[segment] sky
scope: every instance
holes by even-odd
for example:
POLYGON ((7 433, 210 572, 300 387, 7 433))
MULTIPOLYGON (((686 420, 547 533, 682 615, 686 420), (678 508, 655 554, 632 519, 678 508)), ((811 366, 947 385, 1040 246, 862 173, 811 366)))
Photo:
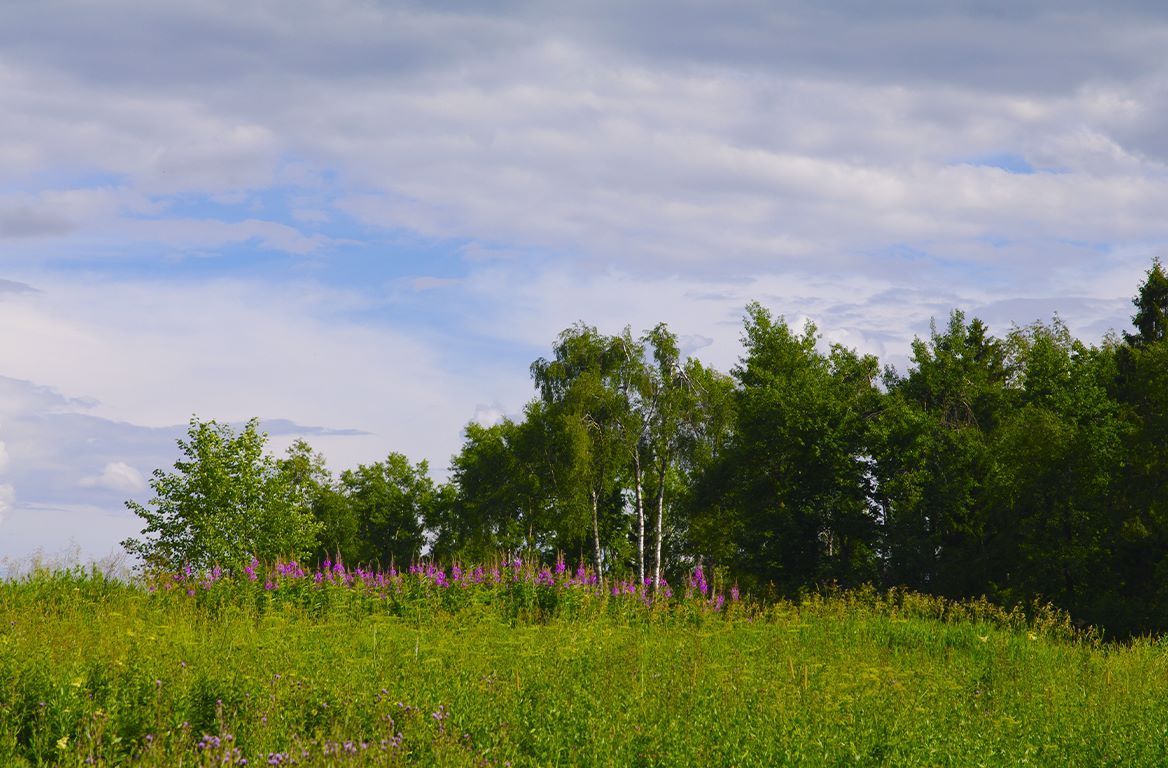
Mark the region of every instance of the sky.
POLYGON ((610 333, 668 322, 687 352, 726 371, 738 360, 744 305, 755 299, 795 324, 814 321, 825 343, 843 343, 905 370, 911 340, 958 308, 984 319, 996 333, 1058 314, 1084 342, 1130 327, 1131 300, 1153 258, 1168 254, 1168 11, 1160 2, 754 1, 383 2, 379 0, 48 0, 0 5, 0 560, 106 557, 141 526, 123 502, 149 500, 151 471, 172 466, 191 417, 239 424, 259 416, 276 452, 303 436, 339 470, 401 452, 443 477, 466 424, 518 414, 533 392, 527 369, 569 325, 581 320, 610 333))

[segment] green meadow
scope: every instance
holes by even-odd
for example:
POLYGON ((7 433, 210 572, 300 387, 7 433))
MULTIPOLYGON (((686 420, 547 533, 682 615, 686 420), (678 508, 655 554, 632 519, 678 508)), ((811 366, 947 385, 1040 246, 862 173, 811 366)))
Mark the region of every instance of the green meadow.
POLYGON ((1055 611, 1007 612, 984 603, 956 603, 905 593, 848 592, 765 606, 730 601, 720 609, 696 590, 660 602, 613 596, 603 588, 540 584, 537 577, 500 583, 437 585, 422 575, 402 577, 388 587, 236 578, 188 590, 74 570, 42 571, 0 583, 0 765, 256 766, 261 765, 605 766, 780 765, 821 766, 1151 766, 1168 764, 1168 652, 1154 641, 1115 645, 1075 630, 1055 611))

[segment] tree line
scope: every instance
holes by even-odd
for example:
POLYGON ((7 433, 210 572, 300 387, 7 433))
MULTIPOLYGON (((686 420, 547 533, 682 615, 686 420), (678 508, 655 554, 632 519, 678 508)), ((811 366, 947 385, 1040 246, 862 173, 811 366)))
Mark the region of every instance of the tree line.
POLYGON ((146 523, 141 536, 123 543, 148 565, 171 568, 293 556, 387 565, 426 556, 445 561, 480 562, 514 555, 588 562, 601 573, 657 583, 703 563, 759 594, 788 595, 830 584, 898 586, 955 598, 985 596, 1009 604, 1045 599, 1117 635, 1168 630, 1168 275, 1156 260, 1136 293, 1132 331, 1089 345, 1074 338, 1058 317, 993 336, 983 322, 957 311, 912 344, 910 364, 903 373, 838 344, 824 347, 813 323, 797 329, 756 302, 745 309, 742 357, 727 375, 681 354, 676 336, 663 323, 637 337, 628 329, 610 337, 581 322, 565 330, 530 370, 536 394, 519 417, 488 425, 470 423, 445 483, 434 482, 425 461, 413 464, 402 453, 334 475, 306 442, 297 440, 283 457, 271 456, 255 419, 241 430, 193 418, 173 471, 155 471, 150 503, 126 502, 146 523))

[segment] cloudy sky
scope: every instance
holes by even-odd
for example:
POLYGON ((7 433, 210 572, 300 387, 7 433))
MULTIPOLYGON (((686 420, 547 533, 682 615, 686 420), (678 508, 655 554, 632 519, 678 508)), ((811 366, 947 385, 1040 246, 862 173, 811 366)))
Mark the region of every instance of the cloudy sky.
POLYGON ((1087 342, 1130 324, 1130 299, 1153 257, 1168 250, 1168 5, 1146 2, 707 2, 491 2, 50 0, 0 6, 0 558, 73 551, 99 558, 139 527, 121 502, 148 499, 147 476, 178 458, 174 442, 192 415, 234 422, 262 416, 277 448, 303 435, 339 469, 397 452, 429 460, 441 477, 466 422, 517 412, 532 393, 526 369, 564 327, 582 319, 608 332, 669 322, 691 353, 725 369, 736 361, 743 306, 756 299, 795 322, 813 319, 825 336, 904 367, 910 340, 957 306, 983 318, 998 332, 1057 313, 1087 342))

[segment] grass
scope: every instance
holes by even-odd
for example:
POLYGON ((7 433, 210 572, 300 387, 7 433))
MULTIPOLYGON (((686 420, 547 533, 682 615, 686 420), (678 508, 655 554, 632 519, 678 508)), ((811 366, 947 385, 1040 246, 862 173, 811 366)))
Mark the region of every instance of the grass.
POLYGON ((759 608, 731 602, 720 612, 696 591, 652 604, 595 587, 541 585, 530 579, 441 588, 424 574, 403 575, 392 590, 291 579, 228 579, 186 592, 198 578, 152 587, 73 570, 39 572, 0 584, 0 765, 138 765, 151 766, 272 765, 599 766, 705 765, 896 766, 1152 766, 1168 764, 1168 652, 1153 641, 1111 646, 1074 632, 1057 613, 1038 611, 1028 618, 978 603, 959 605, 914 595, 854 592, 759 608))

